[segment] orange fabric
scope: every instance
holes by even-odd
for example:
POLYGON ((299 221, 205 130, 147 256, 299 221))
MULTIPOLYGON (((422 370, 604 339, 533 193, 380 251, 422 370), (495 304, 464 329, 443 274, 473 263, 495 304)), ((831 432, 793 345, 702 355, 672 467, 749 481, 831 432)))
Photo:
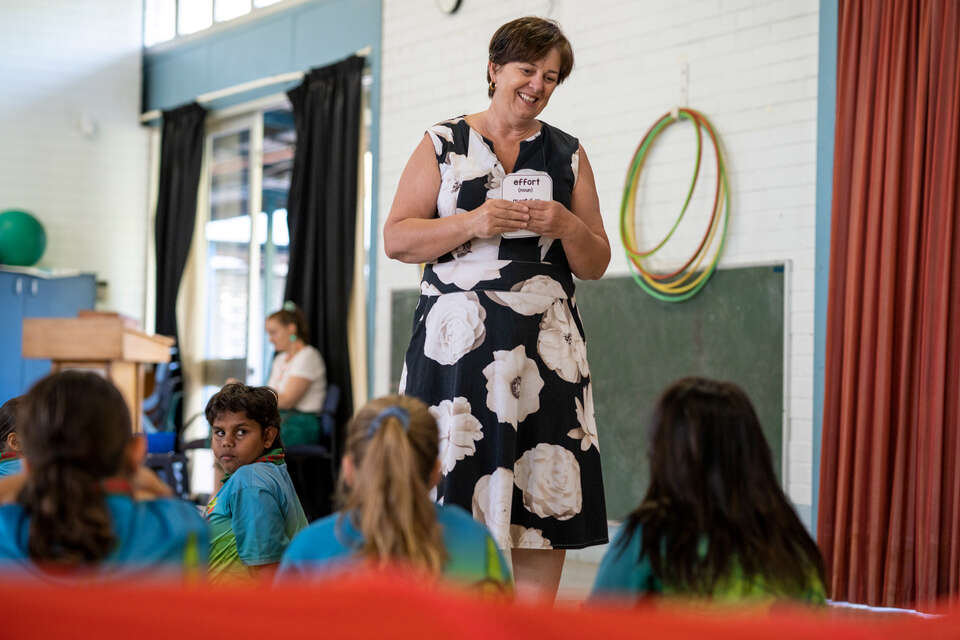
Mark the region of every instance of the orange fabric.
POLYGON ((832 598, 876 605, 928 607, 939 598, 960 593, 960 291, 960 0, 840 0, 839 11, 838 71, 829 298, 818 532, 828 571, 828 588, 832 598))
POLYGON ((826 613, 784 609, 767 614, 725 613, 653 608, 583 608, 522 605, 424 585, 403 576, 367 574, 314 585, 292 585, 273 588, 252 586, 187 588, 170 585, 117 585, 74 589, 11 583, 0 584, 0 596, 7 612, 0 635, 20 640, 60 638, 89 638, 94 640, 267 639, 328 638, 332 639, 369 638, 422 640, 429 639, 584 639, 654 638, 727 640, 825 638, 844 640, 878 640, 915 637, 934 638, 960 638, 960 614, 929 621, 912 617, 851 618, 831 616, 826 613))

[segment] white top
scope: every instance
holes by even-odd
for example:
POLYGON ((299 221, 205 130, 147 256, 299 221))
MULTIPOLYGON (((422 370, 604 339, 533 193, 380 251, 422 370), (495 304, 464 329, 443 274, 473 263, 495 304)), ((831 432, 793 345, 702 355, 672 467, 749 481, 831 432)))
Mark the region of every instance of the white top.
POLYGON ((307 344, 292 356, 286 353, 281 353, 274 358, 267 386, 281 392, 289 377, 297 377, 311 380, 311 384, 294 408, 298 411, 306 413, 318 413, 322 408, 326 390, 326 378, 325 367, 322 357, 316 348, 307 344))

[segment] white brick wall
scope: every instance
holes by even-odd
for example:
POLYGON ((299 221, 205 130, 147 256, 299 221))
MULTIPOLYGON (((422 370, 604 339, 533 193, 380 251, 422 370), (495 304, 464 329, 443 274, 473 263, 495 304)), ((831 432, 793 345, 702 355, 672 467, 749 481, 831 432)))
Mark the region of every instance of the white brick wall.
MULTIPOLYGON (((557 18, 574 46, 576 64, 570 79, 556 91, 542 118, 579 137, 593 164, 613 256, 608 275, 625 274, 626 264, 618 234, 619 202, 628 161, 647 127, 680 98, 681 65, 689 64, 689 104, 710 117, 725 144, 734 207, 722 266, 789 261, 787 408, 789 431, 787 446, 789 495, 799 505, 811 504, 815 157, 818 33, 817 0, 552 0, 468 0, 454 17, 443 16, 430 1, 383 0, 383 69, 379 203, 382 229, 403 166, 427 125, 454 115, 482 110, 487 105, 484 76, 488 39, 501 23, 528 13, 557 18)), ((673 126, 662 136, 645 169, 642 235, 649 238, 670 227, 690 179, 693 134, 689 126, 673 126)), ((381 254, 378 265, 376 368, 375 393, 386 393, 389 375, 390 292, 417 285, 417 268, 391 261, 381 254)), ((673 256, 687 252, 703 227, 706 194, 691 204, 690 220, 680 227, 673 256)), ((706 160, 706 184, 711 186, 715 168, 706 160)))
POLYGON ((0 209, 23 208, 37 216, 47 229, 47 249, 40 266, 72 268, 95 272, 100 280, 108 281, 108 296, 101 306, 139 318, 143 315, 144 252, 147 220, 148 150, 147 133, 138 125, 141 73, 141 2, 137 0, 100 0, 94 3, 65 0, 0 0, 0 92, 0 209), (89 138, 82 133, 80 123, 84 115, 97 123, 97 133, 89 138))

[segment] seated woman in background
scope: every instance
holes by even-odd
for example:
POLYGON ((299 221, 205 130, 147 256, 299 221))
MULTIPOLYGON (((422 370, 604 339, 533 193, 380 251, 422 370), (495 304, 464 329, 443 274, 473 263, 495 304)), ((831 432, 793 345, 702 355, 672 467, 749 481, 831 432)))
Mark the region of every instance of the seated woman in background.
POLYGON ((825 602, 822 560, 818 548, 798 518, 781 489, 774 472, 771 455, 754 408, 745 393, 734 384, 693 377, 680 380, 669 387, 659 399, 654 413, 650 458, 650 485, 643 502, 629 517, 602 560, 591 597, 617 597, 635 600, 652 595, 704 598, 719 602, 790 600, 820 604, 825 602))
POLYGON ((226 385, 210 399, 205 409, 205 416, 211 427, 211 443, 215 458, 225 474, 217 492, 211 499, 205 511, 211 531, 210 578, 212 583, 255 577, 263 572, 272 573, 293 536, 307 525, 307 520, 287 470, 279 429, 280 422, 275 392, 267 387, 251 387, 238 383, 226 385))
POLYGON ((319 423, 317 415, 322 409, 326 391, 326 375, 324 362, 318 350, 308 344, 309 336, 307 324, 303 312, 288 300, 281 309, 267 317, 265 324, 268 337, 277 354, 272 363, 267 385, 277 391, 284 438, 287 445, 312 444, 319 442, 319 423))
POLYGON ((171 490, 141 464, 146 451, 146 439, 133 435, 129 411, 119 391, 103 377, 89 372, 67 371, 47 376, 36 383, 22 399, 17 412, 17 430, 27 464, 25 473, 4 478, 4 495, 16 495, 16 503, 0 506, 0 571, 39 576, 104 578, 111 577, 198 577, 205 569, 208 550, 208 529, 194 506, 169 496, 171 490), (16 483, 14 491, 8 491, 7 483, 16 483))
POLYGON ((429 495, 440 479, 438 426, 425 404, 412 397, 389 396, 371 401, 356 414, 348 426, 346 450, 342 465, 339 492, 341 511, 314 523, 296 537, 285 553, 277 578, 326 577, 355 566, 364 559, 375 565, 394 564, 484 589, 507 591, 512 589, 511 577, 504 559, 488 531, 460 507, 435 504, 429 495))
POLYGON ((12 475, 18 473, 22 470, 21 448, 19 442, 19 438, 16 432, 16 413, 22 401, 22 397, 13 397, 0 407, 0 477, 12 475))

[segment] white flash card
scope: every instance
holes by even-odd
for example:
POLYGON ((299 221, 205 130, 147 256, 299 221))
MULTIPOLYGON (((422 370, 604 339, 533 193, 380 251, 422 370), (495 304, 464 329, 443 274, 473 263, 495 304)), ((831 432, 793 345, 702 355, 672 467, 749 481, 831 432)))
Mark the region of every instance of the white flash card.
MULTIPOLYGON (((502 199, 515 202, 520 202, 526 200, 540 200, 549 201, 553 199, 552 179, 548 173, 540 171, 533 171, 527 170, 508 174, 502 180, 502 199)), ((519 231, 503 232, 502 236, 508 238, 534 237, 538 234, 528 230, 517 230, 519 231)))

